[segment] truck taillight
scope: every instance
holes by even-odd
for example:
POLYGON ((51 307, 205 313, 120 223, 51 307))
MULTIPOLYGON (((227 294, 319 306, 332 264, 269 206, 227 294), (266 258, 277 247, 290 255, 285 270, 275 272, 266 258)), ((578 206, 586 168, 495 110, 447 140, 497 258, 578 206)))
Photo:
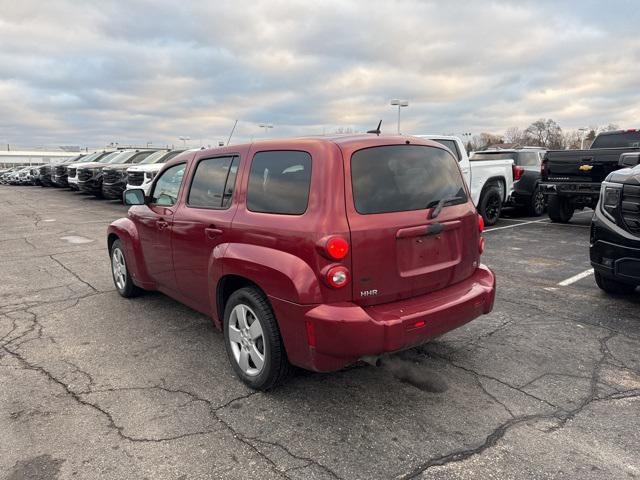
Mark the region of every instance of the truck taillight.
POLYGON ((484 231, 485 225, 484 220, 482 216, 478 214, 478 228, 480 233, 482 233, 484 231))
POLYGON ((341 265, 336 265, 331 267, 326 271, 325 278, 326 281, 329 286, 336 289, 341 288, 345 286, 349 283, 350 276, 349 271, 345 266, 341 265))
POLYGON ((548 161, 546 158, 542 161, 541 166, 541 175, 543 179, 546 179, 547 178, 548 170, 548 161))
POLYGON ((524 173, 525 169, 521 166, 512 165, 513 177, 513 181, 517 181, 521 179, 524 173))

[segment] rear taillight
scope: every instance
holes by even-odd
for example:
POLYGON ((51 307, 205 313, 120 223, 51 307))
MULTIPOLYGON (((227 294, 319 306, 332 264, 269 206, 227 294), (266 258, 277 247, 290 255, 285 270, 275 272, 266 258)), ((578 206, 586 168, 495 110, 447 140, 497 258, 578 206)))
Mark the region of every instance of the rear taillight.
POLYGON ((513 181, 517 181, 521 179, 524 173, 525 169, 521 166, 512 165, 513 177, 513 181))
POLYGON ((349 249, 349 244, 344 238, 340 237, 330 237, 325 244, 325 250, 327 254, 331 259, 340 260, 346 257, 348 253, 349 249))
POLYGON ((483 217, 480 215, 478 215, 478 228, 480 233, 482 233, 484 231, 485 225, 483 217))
POLYGON ((341 288, 345 286, 349 283, 350 277, 349 271, 346 266, 340 265, 336 265, 329 268, 324 275, 326 283, 331 287, 336 289, 341 288))
POLYGON ((546 158, 542 161, 541 166, 541 174, 542 178, 546 180, 548 173, 548 161, 546 158))

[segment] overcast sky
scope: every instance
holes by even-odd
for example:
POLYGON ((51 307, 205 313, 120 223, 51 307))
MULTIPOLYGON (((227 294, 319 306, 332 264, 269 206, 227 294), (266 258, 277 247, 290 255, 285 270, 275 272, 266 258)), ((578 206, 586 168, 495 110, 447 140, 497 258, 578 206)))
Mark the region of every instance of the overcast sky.
POLYGON ((190 136, 195 143, 212 144, 226 137, 237 118, 236 142, 265 136, 258 124, 265 121, 275 125, 269 136, 333 133, 337 128, 372 129, 383 118, 383 130, 392 134, 396 128, 396 112, 388 101, 395 97, 409 100, 410 107, 403 109, 402 133, 500 133, 510 126, 524 127, 540 117, 553 118, 565 129, 612 123, 625 127, 640 127, 640 6, 637 1, 441 1, 211 1, 82 1, 0 0, 0 142, 22 145, 102 145, 110 143, 180 143, 178 136, 190 136))

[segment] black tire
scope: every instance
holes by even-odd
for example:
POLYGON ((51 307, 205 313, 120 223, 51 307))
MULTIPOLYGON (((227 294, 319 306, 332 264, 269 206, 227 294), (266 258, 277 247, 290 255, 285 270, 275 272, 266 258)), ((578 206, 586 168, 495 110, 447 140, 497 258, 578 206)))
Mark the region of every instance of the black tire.
POLYGON ((550 195, 548 201, 548 214, 552 222, 561 223, 568 223, 571 219, 574 213, 574 209, 569 200, 560 197, 556 195, 550 195))
MULTIPOLYGON (((237 376, 252 389, 265 391, 273 388, 284 381, 291 375, 293 368, 289 362, 274 313, 265 296, 257 287, 245 287, 234 292, 229 298, 225 307, 223 324, 225 340, 225 345, 229 361, 237 376), (257 320, 261 327, 262 343, 258 343, 259 339, 252 344, 258 351, 262 348, 263 365, 258 369, 254 361, 252 368, 253 357, 249 353, 245 355, 247 359, 247 367, 251 370, 258 370, 250 375, 241 368, 239 357, 245 347, 239 343, 231 340, 237 337, 239 330, 234 324, 238 318, 237 314, 231 315, 235 308, 248 308, 246 324, 252 317, 252 324, 257 320), (232 333, 231 329, 237 333, 232 333)), ((253 342, 246 335, 242 341, 253 342)))
POLYGON ((544 212, 546 207, 546 203, 545 198, 539 187, 536 187, 533 192, 527 206, 527 214, 533 217, 537 217, 541 216, 544 212))
POLYGON ((131 298, 139 295, 142 293, 142 289, 135 285, 129 272, 121 241, 118 239, 113 242, 110 251, 111 266, 112 276, 116 289, 121 296, 127 298, 131 298), (124 271, 115 269, 116 258, 119 258, 124 265, 124 271), (117 252, 121 253, 119 256, 117 252))
POLYGON ((483 218, 485 226, 492 226, 496 224, 500 216, 502 209, 502 196, 499 188, 495 184, 487 187, 481 196, 478 208, 478 211, 483 218))
POLYGON ((607 293, 616 295, 628 295, 634 293, 637 287, 634 285, 623 283, 607 277, 598 272, 594 272, 595 280, 598 287, 607 293))

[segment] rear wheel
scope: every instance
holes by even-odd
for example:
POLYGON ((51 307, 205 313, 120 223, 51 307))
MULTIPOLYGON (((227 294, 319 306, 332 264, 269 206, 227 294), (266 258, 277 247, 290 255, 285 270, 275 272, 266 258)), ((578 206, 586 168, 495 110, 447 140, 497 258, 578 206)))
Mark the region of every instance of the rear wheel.
POLYGON ((143 291, 133 283, 126 261, 122 244, 120 240, 116 240, 112 243, 110 254, 111 258, 112 274, 115 286, 120 295, 126 298, 130 298, 138 295, 143 291))
POLYGON ((541 216, 544 212, 546 205, 544 196, 539 187, 536 187, 529 201, 527 208, 527 213, 531 216, 537 217, 541 216))
POLYGON ((264 294, 255 287, 248 287, 237 290, 230 296, 225 308, 224 321, 225 344, 229 360, 235 372, 245 384, 254 389, 261 390, 268 390, 283 382, 291 373, 292 367, 289 363, 279 331, 276 319, 270 306, 264 294))
POLYGON ((482 195, 479 203, 478 210, 483 219, 486 226, 492 226, 498 221, 502 208, 502 198, 500 190, 497 186, 494 185, 487 188, 482 195))
POLYGON ((632 293, 636 290, 636 286, 630 284, 622 283, 610 278, 604 276, 598 272, 594 272, 595 279, 597 284, 599 288, 608 293, 611 294, 627 295, 632 293))
POLYGON ((568 223, 571 219, 574 213, 574 209, 569 200, 555 195, 550 195, 548 202, 548 211, 549 217, 553 222, 560 223, 568 223))

